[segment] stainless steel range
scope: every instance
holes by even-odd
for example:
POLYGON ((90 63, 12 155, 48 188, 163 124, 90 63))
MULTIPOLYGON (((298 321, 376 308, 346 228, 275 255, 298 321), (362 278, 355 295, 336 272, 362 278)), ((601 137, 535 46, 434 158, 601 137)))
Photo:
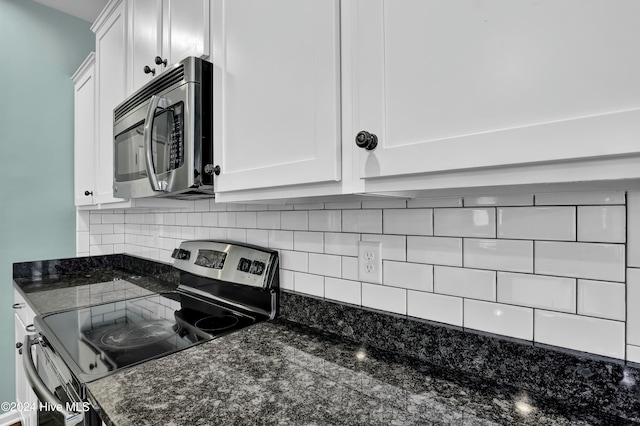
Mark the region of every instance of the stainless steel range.
POLYGON ((167 355, 202 342, 233 332, 261 321, 275 318, 278 311, 279 265, 277 252, 260 247, 224 241, 185 241, 173 253, 174 267, 180 270, 180 284, 176 291, 38 316, 35 319, 36 334, 27 337, 24 342, 23 361, 29 382, 41 402, 41 411, 56 423, 66 425, 101 425, 100 420, 87 395, 85 384, 139 363, 167 355))

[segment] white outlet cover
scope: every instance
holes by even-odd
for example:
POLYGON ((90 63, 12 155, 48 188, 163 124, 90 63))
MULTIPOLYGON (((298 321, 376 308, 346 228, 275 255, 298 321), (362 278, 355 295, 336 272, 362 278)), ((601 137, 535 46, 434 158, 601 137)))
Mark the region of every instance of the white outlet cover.
POLYGON ((381 255, 382 251, 382 242, 366 241, 358 241, 358 280, 364 282, 382 284, 382 259, 381 255))

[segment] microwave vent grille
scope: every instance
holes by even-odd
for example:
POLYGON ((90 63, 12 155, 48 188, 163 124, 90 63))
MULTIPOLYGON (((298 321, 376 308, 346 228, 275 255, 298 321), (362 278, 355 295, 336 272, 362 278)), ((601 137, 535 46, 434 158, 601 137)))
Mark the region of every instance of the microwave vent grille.
POLYGON ((168 88, 180 82, 184 79, 184 65, 180 63, 180 65, 171 70, 166 71, 129 98, 127 102, 121 104, 118 108, 114 110, 114 121, 116 122, 122 117, 139 106, 144 103, 154 95, 162 92, 168 88))

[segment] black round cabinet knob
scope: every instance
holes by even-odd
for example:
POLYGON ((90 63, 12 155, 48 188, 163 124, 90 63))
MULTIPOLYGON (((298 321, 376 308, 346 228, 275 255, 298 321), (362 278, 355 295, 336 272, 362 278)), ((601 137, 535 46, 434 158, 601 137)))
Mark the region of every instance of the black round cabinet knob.
POLYGON ((144 73, 147 74, 152 73, 150 74, 155 75, 156 70, 151 68, 147 65, 145 65, 143 69, 144 73))
POLYGON ((358 147, 363 148, 370 151, 376 148, 378 142, 378 138, 375 134, 364 131, 360 131, 356 136, 355 140, 358 147))

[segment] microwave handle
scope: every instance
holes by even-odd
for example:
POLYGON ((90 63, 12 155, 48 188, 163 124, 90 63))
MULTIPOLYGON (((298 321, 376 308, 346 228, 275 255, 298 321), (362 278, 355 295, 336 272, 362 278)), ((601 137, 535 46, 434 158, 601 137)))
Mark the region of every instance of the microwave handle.
POLYGON ((153 95, 151 98, 145 121, 143 133, 143 145, 145 153, 145 161, 147 173, 151 186, 152 190, 157 191, 166 191, 167 182, 158 182, 155 166, 153 160, 152 142, 153 124, 155 117, 156 108, 166 108, 168 105, 166 99, 153 95))
POLYGON ((37 344, 37 340, 30 335, 25 335, 22 354, 23 367, 25 371, 27 380, 39 400, 51 407, 55 407, 56 411, 63 416, 65 426, 78 425, 82 424, 84 420, 84 414, 67 410, 65 404, 49 390, 38 375, 31 353, 31 345, 37 344))

